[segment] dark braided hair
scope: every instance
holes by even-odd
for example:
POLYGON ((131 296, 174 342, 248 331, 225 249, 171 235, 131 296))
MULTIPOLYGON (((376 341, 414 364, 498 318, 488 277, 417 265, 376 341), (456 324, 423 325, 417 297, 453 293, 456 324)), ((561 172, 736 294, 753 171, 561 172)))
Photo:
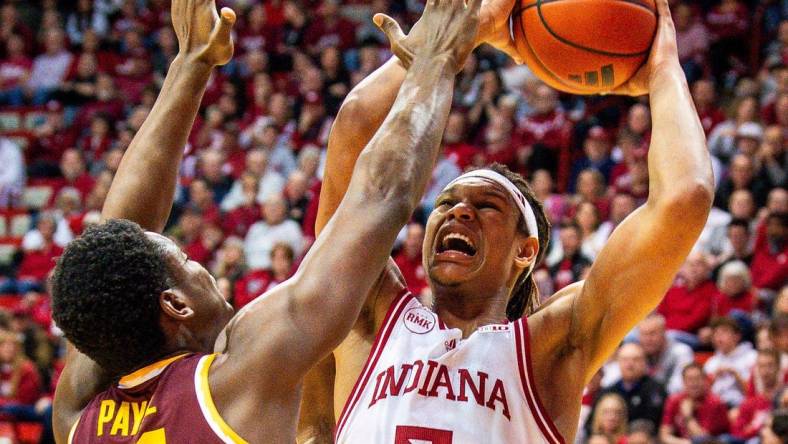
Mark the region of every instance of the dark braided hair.
MULTIPOLYGON (((534 193, 524 178, 504 165, 495 163, 486 168, 504 176, 520 190, 533 210, 537 222, 539 243, 539 251, 536 258, 536 265, 541 262, 546 253, 550 235, 550 229, 551 225, 547 217, 542 204, 537 199, 534 193)), ((518 278, 512 291, 506 312, 507 318, 511 321, 517 320, 525 315, 529 315, 535 312, 539 305, 539 293, 532 272, 524 271, 518 278)), ((529 234, 524 217, 520 215, 518 227, 524 234, 529 234)))

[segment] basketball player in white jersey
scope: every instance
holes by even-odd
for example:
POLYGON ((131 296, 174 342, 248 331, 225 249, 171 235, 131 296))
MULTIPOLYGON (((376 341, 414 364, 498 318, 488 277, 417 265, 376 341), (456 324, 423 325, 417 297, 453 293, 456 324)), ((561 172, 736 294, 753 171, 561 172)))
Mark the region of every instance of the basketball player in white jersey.
MULTIPOLYGON (((467 173, 448 185, 439 196, 427 223, 423 255, 434 302, 428 307, 409 294, 393 261, 378 280, 350 336, 334 352, 334 362, 326 361, 308 377, 299 434, 301 442, 329 442, 326 424, 336 422, 335 437, 338 443, 491 443, 561 443, 574 441, 583 388, 630 330, 657 306, 705 223, 713 197, 713 179, 704 134, 678 61, 674 28, 667 0, 657 0, 659 19, 657 36, 647 65, 618 92, 635 96, 650 93, 653 133, 648 159, 650 183, 649 200, 616 229, 593 265, 586 280, 563 289, 536 311, 538 296, 530 274, 544 253, 549 231, 544 212, 523 179, 499 166, 467 173)), ((392 60, 356 87, 343 106, 332 131, 317 230, 321 230, 344 193, 356 156, 384 117, 426 28, 418 23, 406 37, 392 19, 377 15, 376 22, 383 28, 400 60, 392 60)))

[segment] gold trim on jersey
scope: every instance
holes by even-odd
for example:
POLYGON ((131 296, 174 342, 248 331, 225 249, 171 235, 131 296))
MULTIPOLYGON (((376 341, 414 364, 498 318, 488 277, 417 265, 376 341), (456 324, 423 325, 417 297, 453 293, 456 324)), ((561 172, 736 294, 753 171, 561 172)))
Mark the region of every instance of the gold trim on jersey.
POLYGON ((72 444, 75 433, 80 420, 80 418, 77 419, 77 420, 71 428, 67 439, 67 444, 72 444))
POLYGON ((249 443, 239 436, 223 419, 216 408, 211 395, 208 380, 208 375, 210 367, 217 354, 212 354, 201 357, 195 373, 195 386, 198 402, 204 417, 211 428, 222 441, 227 444, 247 444, 249 443))
POLYGON ((118 387, 122 389, 127 389, 135 387, 152 379, 162 373, 167 367, 171 363, 188 355, 188 353, 184 353, 179 355, 164 359, 137 370, 130 374, 123 377, 119 380, 118 387))

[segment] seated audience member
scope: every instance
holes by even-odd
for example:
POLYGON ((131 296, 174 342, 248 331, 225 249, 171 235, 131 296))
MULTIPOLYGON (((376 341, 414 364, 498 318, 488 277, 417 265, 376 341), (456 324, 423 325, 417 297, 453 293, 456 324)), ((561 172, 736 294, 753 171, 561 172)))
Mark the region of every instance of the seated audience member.
POLYGON ((758 352, 754 373, 754 382, 750 388, 748 395, 741 404, 736 418, 731 427, 731 433, 735 438, 745 441, 757 437, 759 432, 765 425, 772 408, 772 400, 776 397, 781 386, 779 378, 780 374, 780 356, 775 350, 762 350, 758 352))
MULTIPOLYGON (((621 377, 611 386, 601 392, 600 399, 608 393, 615 393, 619 395, 626 401, 629 420, 645 419, 657 424, 661 421, 663 405, 667 397, 665 389, 662 385, 649 376, 646 357, 643 347, 636 343, 628 343, 621 346, 618 351, 616 357, 621 377)), ((594 409, 599 407, 598 401, 594 409)))
POLYGON ((272 247, 271 254, 271 269, 256 269, 251 271, 236 281, 234 291, 234 305, 237 311, 252 301, 277 285, 284 281, 292 275, 294 263, 294 252, 290 245, 286 243, 277 243, 272 247))
POLYGON ((704 371, 711 377, 712 383, 711 391, 729 406, 734 407, 739 406, 743 400, 746 389, 746 383, 749 379, 751 370, 755 363, 757 354, 751 343, 742 340, 741 326, 733 319, 729 317, 720 317, 713 320, 711 324, 712 332, 712 343, 715 353, 704 365, 704 371))
POLYGON ((27 406, 33 406, 43 393, 40 377, 34 364, 25 356, 19 334, 11 331, 0 330, 0 404, 13 404, 27 406))
MULTIPOLYGON (((658 313, 652 313, 638 325, 635 337, 645 352, 647 363, 647 372, 651 377, 665 388, 670 395, 682 391, 682 370, 685 366, 694 361, 694 354, 692 349, 687 345, 669 337, 666 330, 664 316, 658 313)), ((602 383, 606 388, 621 378, 620 368, 616 361, 610 361, 603 367, 605 376, 602 383)))
POLYGON ((656 381, 664 386, 670 394, 676 393, 682 389, 682 369, 694 360, 693 350, 687 345, 669 338, 666 333, 666 322, 664 316, 654 313, 641 322, 638 327, 639 337, 639 342, 646 354, 648 370, 648 374, 656 381))
POLYGON ((412 223, 407 226, 407 233, 401 251, 394 256, 394 260, 401 271, 409 290, 415 295, 420 295, 427 288, 426 275, 422 263, 422 245, 424 238, 424 227, 417 223, 412 223))
POLYGON ((667 330, 675 331, 676 338, 692 346, 698 344, 695 336, 701 328, 707 325, 711 315, 711 302, 717 291, 715 284, 710 280, 708 263, 704 253, 695 252, 690 254, 678 273, 676 281, 666 294, 657 311, 665 317, 667 330))
POLYGON ((756 307, 757 301, 751 290, 751 278, 749 270, 746 264, 740 261, 732 261, 723 266, 720 270, 717 282, 718 291, 712 303, 713 307, 712 311, 714 316, 727 316, 731 314, 735 316, 749 316, 756 307))
POLYGON ((768 290, 774 292, 778 291, 788 280, 788 212, 778 213, 774 212, 769 214, 764 222, 758 227, 751 265, 753 284, 756 288, 768 290))
POLYGON ((245 239, 245 253, 248 266, 252 269, 268 269, 271 264, 270 257, 274 245, 280 242, 287 243, 292 249, 296 256, 300 255, 303 245, 303 236, 300 226, 294 221, 286 218, 286 202, 282 196, 273 196, 264 203, 264 219, 251 226, 245 239))
POLYGON ((582 253, 581 248, 581 239, 580 228, 574 223, 566 223, 561 226, 559 233, 560 246, 562 253, 556 263, 549 267, 550 275, 554 277, 554 291, 557 291, 566 286, 580 279, 586 268, 591 265, 591 260, 582 253))
POLYGON ((716 278, 722 266, 729 262, 736 261, 740 261, 749 266, 752 260, 752 249, 750 243, 750 225, 748 221, 744 219, 732 219, 726 228, 726 238, 723 243, 722 250, 714 259, 717 266, 713 273, 716 278))
POLYGON ((665 405, 660 434, 660 440, 665 444, 690 444, 721 435, 729 431, 729 427, 727 407, 723 402, 708 390, 706 379, 703 369, 699 364, 693 363, 683 369, 684 390, 670 397, 665 405))
POLYGON ((620 395, 613 393, 607 393, 602 395, 592 416, 591 423, 591 427, 592 437, 596 435, 603 435, 608 438, 609 442, 618 444, 624 442, 626 437, 628 420, 627 405, 625 401, 620 395))

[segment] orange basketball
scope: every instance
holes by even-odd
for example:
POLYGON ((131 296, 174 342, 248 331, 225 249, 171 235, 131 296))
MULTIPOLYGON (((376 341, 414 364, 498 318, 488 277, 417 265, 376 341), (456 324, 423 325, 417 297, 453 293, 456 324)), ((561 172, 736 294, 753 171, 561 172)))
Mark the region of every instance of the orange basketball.
POLYGON ((631 78, 647 59, 656 30, 657 18, 654 0, 521 0, 519 7, 512 12, 512 31, 518 52, 535 74, 553 88, 574 94, 595 94, 609 92, 631 78))

